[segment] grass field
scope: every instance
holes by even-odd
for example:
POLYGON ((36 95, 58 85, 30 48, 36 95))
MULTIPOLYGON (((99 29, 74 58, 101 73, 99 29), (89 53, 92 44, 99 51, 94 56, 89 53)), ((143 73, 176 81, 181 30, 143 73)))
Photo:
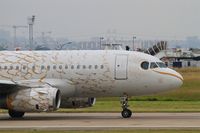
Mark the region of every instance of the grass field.
MULTIPOLYGON (((142 112, 200 112, 200 101, 130 101, 129 104, 130 105, 129 108, 130 109, 135 113, 142 112)), ((97 101, 97 102, 93 107, 87 108, 69 109, 60 108, 60 109, 55 112, 69 113, 86 112, 115 112, 120 113, 122 109, 120 104, 119 101, 97 101)), ((1 110, 0 112, 3 113, 7 113, 7 110, 1 110)))
MULTIPOLYGON (((129 103, 130 107, 129 108, 134 112, 200 112, 200 101, 130 101, 129 103)), ((66 109, 59 109, 58 112, 121 112, 121 106, 119 102, 120 101, 98 101, 95 106, 91 107, 92 108, 66 109)))

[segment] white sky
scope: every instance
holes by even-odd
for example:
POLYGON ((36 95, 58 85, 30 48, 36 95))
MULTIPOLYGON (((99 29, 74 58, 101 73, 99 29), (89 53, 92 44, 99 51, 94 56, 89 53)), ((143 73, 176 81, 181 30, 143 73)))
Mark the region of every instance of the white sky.
POLYGON ((0 25, 27 25, 27 17, 32 15, 36 15, 36 20, 34 28, 36 32, 47 31, 52 31, 54 36, 92 36, 108 32, 106 31, 115 29, 118 33, 125 34, 132 34, 148 36, 165 36, 176 37, 193 36, 195 35, 200 36, 200 0, 0 0, 0 25))

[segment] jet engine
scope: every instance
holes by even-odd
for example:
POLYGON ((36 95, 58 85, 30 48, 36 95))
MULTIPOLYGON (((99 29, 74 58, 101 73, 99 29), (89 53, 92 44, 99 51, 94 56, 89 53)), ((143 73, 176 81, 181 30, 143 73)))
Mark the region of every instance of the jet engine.
POLYGON ((61 107, 66 108, 83 108, 90 107, 94 105, 96 101, 96 98, 90 97, 85 97, 83 98, 77 97, 75 98, 63 98, 62 100, 61 107))
POLYGON ((9 110, 12 110, 24 112, 41 112, 46 111, 44 112, 53 111, 59 108, 61 99, 60 92, 57 88, 55 88, 49 87, 51 88, 34 88, 18 90, 18 91, 11 94, 7 96, 6 101, 6 105, 9 110))

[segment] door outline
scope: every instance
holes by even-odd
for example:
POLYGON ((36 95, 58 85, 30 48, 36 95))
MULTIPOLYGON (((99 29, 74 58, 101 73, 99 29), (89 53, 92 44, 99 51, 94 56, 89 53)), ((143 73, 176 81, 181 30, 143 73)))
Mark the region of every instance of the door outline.
POLYGON ((115 67, 114 65, 115 69, 114 76, 115 80, 127 80, 128 78, 128 55, 122 54, 120 55, 116 55, 115 58, 115 67), (118 58, 127 58, 123 61, 122 59, 122 64, 123 62, 125 66, 123 67, 124 69, 125 70, 122 69, 118 70, 119 67, 121 67, 117 65, 121 65, 117 62, 121 59, 118 58), (126 74, 121 77, 117 74, 121 72, 123 73, 123 70, 124 72, 126 74))

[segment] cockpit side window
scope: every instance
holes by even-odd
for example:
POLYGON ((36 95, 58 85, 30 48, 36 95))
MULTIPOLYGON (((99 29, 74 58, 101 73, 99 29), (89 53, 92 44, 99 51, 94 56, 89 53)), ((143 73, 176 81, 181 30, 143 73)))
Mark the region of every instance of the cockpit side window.
POLYGON ((167 66, 162 62, 157 62, 157 63, 160 68, 167 68, 167 66))
POLYGON ((147 70, 149 67, 149 62, 145 61, 141 63, 141 68, 145 70, 147 70))
POLYGON ((155 62, 151 62, 150 68, 152 69, 157 68, 158 68, 158 66, 155 62))

